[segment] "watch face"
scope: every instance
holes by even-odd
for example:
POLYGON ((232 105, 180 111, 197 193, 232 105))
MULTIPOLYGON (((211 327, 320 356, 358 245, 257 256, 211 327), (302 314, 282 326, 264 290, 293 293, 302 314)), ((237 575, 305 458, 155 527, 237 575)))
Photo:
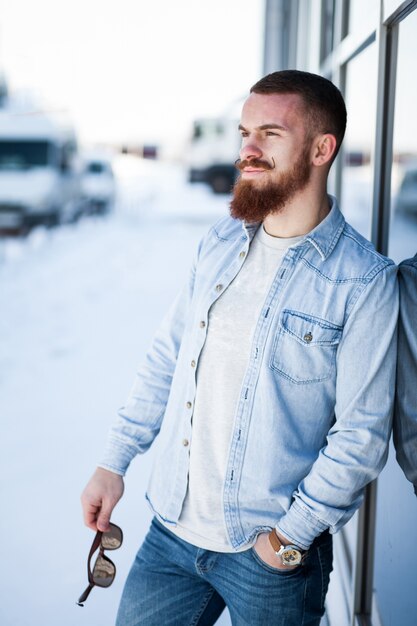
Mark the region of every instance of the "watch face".
POLYGON ((281 557, 282 561, 284 565, 293 566, 300 564, 302 559, 302 555, 299 550, 292 546, 286 546, 282 552, 281 557))

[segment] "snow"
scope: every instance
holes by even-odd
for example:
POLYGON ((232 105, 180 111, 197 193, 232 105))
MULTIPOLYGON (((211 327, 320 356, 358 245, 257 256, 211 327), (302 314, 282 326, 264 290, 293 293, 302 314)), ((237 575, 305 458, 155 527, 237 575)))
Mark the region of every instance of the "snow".
MULTIPOLYGON (((112 518, 124 531, 124 545, 110 556, 117 566, 116 580, 110 589, 94 588, 84 608, 76 606, 76 600, 87 585, 86 560, 94 534, 83 525, 79 496, 102 453, 107 430, 119 406, 124 402, 136 370, 167 307, 184 282, 198 242, 214 221, 227 212, 227 196, 216 197, 202 185, 187 185, 181 167, 120 157, 115 165, 118 182, 117 210, 107 218, 87 218, 75 224, 48 230, 39 227, 27 237, 0 239, 0 384, 2 431, 0 444, 2 513, 0 522, 2 602, 0 606, 1 626, 72 626, 76 625, 105 626, 113 625, 124 580, 152 518, 144 497, 152 459, 152 451, 133 462, 126 478, 126 491, 112 518)), ((218 623, 231 623, 226 613, 218 623)))

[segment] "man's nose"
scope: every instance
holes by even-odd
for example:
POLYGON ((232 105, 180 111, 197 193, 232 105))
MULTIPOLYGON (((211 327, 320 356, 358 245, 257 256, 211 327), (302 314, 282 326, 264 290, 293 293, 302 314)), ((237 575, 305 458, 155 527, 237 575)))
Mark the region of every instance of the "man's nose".
POLYGON ((241 160, 249 161, 254 159, 258 159, 262 157, 262 152, 256 144, 252 142, 248 142, 241 147, 239 155, 241 160))

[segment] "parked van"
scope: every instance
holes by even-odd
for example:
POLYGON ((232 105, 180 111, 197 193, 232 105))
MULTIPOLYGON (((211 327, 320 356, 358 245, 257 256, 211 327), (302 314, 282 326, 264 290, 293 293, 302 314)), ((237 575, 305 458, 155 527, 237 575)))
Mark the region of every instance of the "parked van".
POLYGON ((88 214, 105 214, 110 212, 114 207, 116 192, 116 187, 114 174, 112 164, 112 154, 101 150, 96 150, 82 154, 82 194, 85 205, 85 209, 88 214))
POLYGON ((237 171, 234 164, 239 155, 241 139, 238 129, 240 110, 243 101, 239 100, 231 106, 225 114, 216 118, 207 118, 195 120, 190 144, 188 150, 188 172, 189 182, 204 182, 210 185, 214 193, 230 193, 237 175, 237 171))
POLYGON ((73 129, 69 125, 61 123, 50 115, 40 112, 15 111, 3 108, 0 112, 0 229, 20 229, 38 224, 52 225, 64 221, 70 221, 77 217, 82 210, 81 187, 81 169, 78 157, 76 137, 73 129))
POLYGON ((405 172, 396 198, 395 207, 397 211, 402 211, 410 214, 417 215, 417 168, 415 164, 408 168, 405 172))

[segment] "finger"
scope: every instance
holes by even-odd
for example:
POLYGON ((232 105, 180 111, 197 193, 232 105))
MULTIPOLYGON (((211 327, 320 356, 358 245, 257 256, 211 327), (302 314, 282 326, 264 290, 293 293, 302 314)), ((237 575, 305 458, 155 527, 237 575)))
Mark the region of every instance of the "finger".
POLYGON ((93 530, 97 531, 97 520, 100 510, 100 506, 95 505, 91 503, 83 503, 83 513, 84 521, 85 525, 93 530))
POLYGON ((114 507, 114 505, 112 505, 104 501, 97 519, 97 529, 103 532, 107 532, 110 528, 109 524, 111 515, 114 507))

